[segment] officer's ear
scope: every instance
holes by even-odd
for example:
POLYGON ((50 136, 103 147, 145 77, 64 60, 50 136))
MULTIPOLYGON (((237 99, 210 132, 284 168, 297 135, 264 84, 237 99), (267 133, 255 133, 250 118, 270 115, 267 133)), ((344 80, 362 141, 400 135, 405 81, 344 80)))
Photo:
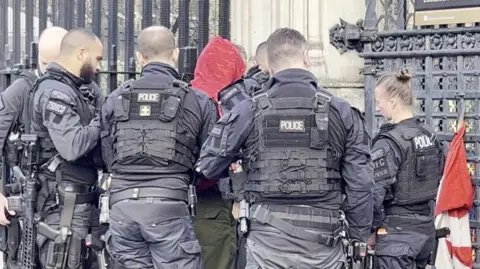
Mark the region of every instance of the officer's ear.
POLYGON ((175 48, 172 53, 172 62, 176 64, 178 63, 179 53, 179 49, 177 48, 175 48))
POLYGON ((136 53, 137 62, 141 67, 145 66, 146 60, 144 56, 138 51, 136 53))
POLYGON ((307 67, 309 69, 310 69, 312 65, 309 57, 308 50, 305 50, 303 54, 303 62, 306 68, 307 67))
POLYGON ((88 58, 88 53, 85 48, 80 48, 77 54, 77 59, 81 62, 85 62, 88 58))

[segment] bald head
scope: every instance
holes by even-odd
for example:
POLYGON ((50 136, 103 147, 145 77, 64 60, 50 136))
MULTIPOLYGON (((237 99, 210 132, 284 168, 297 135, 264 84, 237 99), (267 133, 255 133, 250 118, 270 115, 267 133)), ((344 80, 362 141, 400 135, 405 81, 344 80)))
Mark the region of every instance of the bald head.
POLYGON ((268 69, 268 67, 267 62, 268 64, 267 55, 267 43, 266 41, 261 43, 257 46, 256 52, 254 58, 255 64, 259 66, 259 68, 263 71, 267 71, 268 69))
POLYGON ((99 38, 89 30, 82 28, 78 28, 70 31, 66 34, 62 40, 60 48, 59 64, 69 71, 72 74, 84 79, 86 84, 89 84, 95 73, 100 67, 100 61, 102 60, 103 50, 102 44, 99 38))
POLYGON ((77 28, 79 29, 74 29, 68 32, 64 37, 61 42, 60 52, 61 56, 70 54, 75 51, 81 48, 86 48, 95 43, 101 43, 97 36, 91 32, 87 30, 82 28, 77 28))
POLYGON ((163 62, 171 65, 175 65, 176 59, 178 55, 178 51, 175 45, 175 39, 174 35, 171 30, 165 27, 161 26, 151 26, 142 30, 139 34, 138 39, 138 43, 139 51, 137 54, 138 62, 143 66, 151 62, 163 62))
POLYGON ((38 44, 38 61, 41 72, 44 72, 49 63, 57 60, 60 54, 61 40, 62 42, 63 37, 67 34, 66 30, 60 27, 49 27, 42 32, 39 39, 38 44))

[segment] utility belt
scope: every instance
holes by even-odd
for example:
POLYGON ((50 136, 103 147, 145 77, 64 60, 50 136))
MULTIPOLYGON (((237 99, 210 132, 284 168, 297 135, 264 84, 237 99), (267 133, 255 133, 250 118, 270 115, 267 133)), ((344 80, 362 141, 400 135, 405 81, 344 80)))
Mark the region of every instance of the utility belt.
POLYGON ((164 188, 156 188, 148 187, 136 188, 132 188, 110 194, 109 201, 109 206, 110 208, 115 204, 123 200, 131 199, 135 200, 145 198, 156 198, 173 200, 182 201, 188 204, 190 210, 190 214, 195 217, 196 211, 197 195, 194 185, 189 185, 188 191, 182 190, 176 190, 164 188))
MULTIPOLYGON (((298 207, 283 205, 271 205, 253 204, 250 211, 251 220, 263 225, 267 224, 291 236, 308 241, 323 244, 329 246, 335 246, 343 237, 341 233, 339 219, 340 214, 333 210, 326 210, 308 207, 298 207), (318 232, 308 231, 307 228, 330 231, 331 235, 322 234, 318 232)), ((255 230, 255 226, 251 226, 251 230, 255 230)))

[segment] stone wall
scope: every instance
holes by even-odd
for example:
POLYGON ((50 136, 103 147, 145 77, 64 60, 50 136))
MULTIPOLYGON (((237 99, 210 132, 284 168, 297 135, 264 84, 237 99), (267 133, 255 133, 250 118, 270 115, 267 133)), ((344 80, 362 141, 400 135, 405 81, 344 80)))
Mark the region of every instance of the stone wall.
POLYGON ((363 59, 359 58, 357 52, 351 51, 341 54, 329 43, 329 28, 339 22, 340 17, 348 22, 353 23, 364 17, 365 9, 365 1, 357 0, 232 0, 231 9, 231 38, 233 42, 243 45, 246 49, 248 56, 251 57, 254 53, 257 45, 265 40, 271 32, 280 27, 292 27, 304 34, 309 44, 309 54, 313 64, 312 71, 318 78, 322 85, 336 95, 346 99, 353 105, 363 110, 364 106, 363 89, 363 77, 359 72, 363 65, 363 59))

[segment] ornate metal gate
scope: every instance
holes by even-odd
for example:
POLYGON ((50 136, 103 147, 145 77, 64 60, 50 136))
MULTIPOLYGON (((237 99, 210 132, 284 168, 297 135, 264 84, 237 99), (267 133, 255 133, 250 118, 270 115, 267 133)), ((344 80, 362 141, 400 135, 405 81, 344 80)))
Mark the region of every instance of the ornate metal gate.
MULTIPOLYGON (((472 255, 478 257, 480 253, 478 249, 480 241, 480 210, 479 204, 480 194, 480 81, 480 27, 476 26, 467 27, 459 26, 452 28, 446 27, 434 29, 416 29, 412 26, 414 0, 366 0, 366 15, 364 21, 351 25, 343 21, 331 29, 330 34, 332 44, 343 52, 348 49, 357 49, 365 60, 363 70, 365 86, 365 115, 369 130, 375 135, 383 121, 382 116, 375 111, 374 91, 376 80, 381 72, 397 70, 406 66, 414 75, 413 84, 416 101, 416 114, 437 131, 439 139, 447 142, 451 140, 456 129, 457 118, 461 107, 465 107, 466 113, 467 134, 465 138, 470 172, 472 176, 472 182, 475 187, 475 206, 471 213, 471 232, 474 248, 472 255)), ((480 268, 480 261, 477 257, 474 268, 480 268)))

